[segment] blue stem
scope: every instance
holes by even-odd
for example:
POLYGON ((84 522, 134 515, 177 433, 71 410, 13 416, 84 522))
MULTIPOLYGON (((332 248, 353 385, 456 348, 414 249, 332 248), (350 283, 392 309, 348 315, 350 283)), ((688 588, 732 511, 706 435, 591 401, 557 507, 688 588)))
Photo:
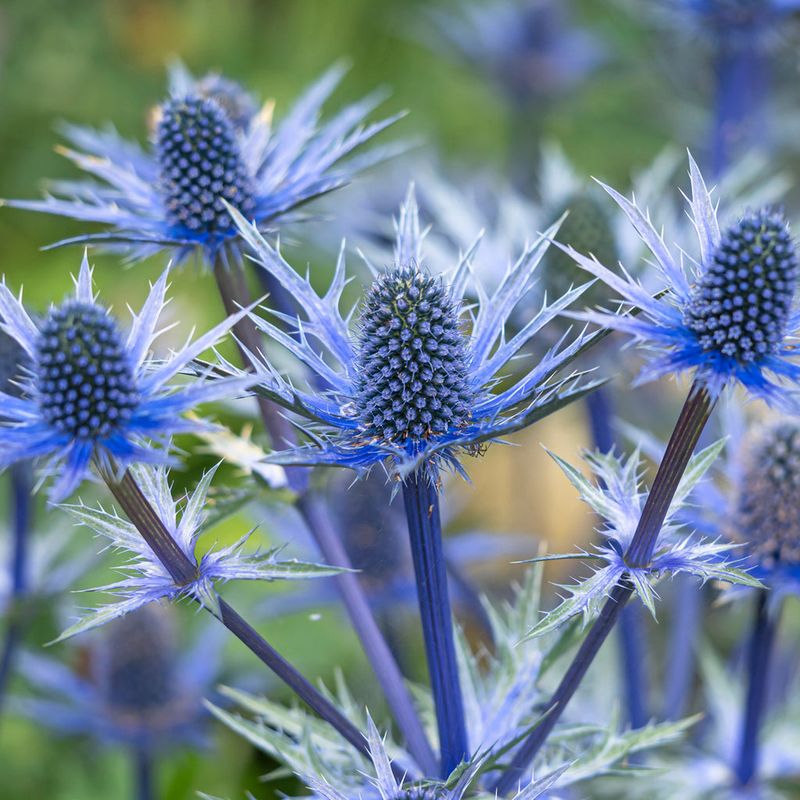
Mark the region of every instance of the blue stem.
POLYGON ((702 588, 692 576, 676 576, 674 583, 674 607, 668 649, 668 656, 667 676, 663 714, 666 719, 679 719, 684 713, 691 688, 695 666, 696 645, 700 628, 703 595, 702 588))
POLYGON ((30 463, 22 462, 10 468, 11 490, 10 504, 11 512, 11 526, 13 539, 10 569, 11 575, 11 599, 9 607, 9 619, 0 654, 0 709, 2 706, 13 668, 17 647, 22 637, 22 626, 20 604, 27 590, 28 543, 32 510, 32 480, 30 463))
MULTIPOLYGON (((644 629, 638 607, 626 606, 621 613, 619 642, 624 684, 625 703, 629 724, 634 728, 642 727, 647 723, 645 674, 644 665, 644 629)), ((615 444, 612 403, 609 389, 602 387, 586 396, 586 407, 592 442, 596 449, 604 453, 611 451, 615 444)))
POLYGON ((134 763, 134 790, 136 800, 156 800, 155 785, 154 766, 152 753, 145 748, 135 748, 132 754, 134 763))
POLYGON ((738 782, 744 786, 756 780, 759 760, 759 745, 760 729, 766 704, 769 673, 778 624, 778 615, 770 612, 770 600, 768 591, 761 589, 758 593, 748 654, 748 667, 749 677, 738 757, 735 769, 738 782))
POLYGON ((436 485, 425 476, 416 472, 403 482, 403 493, 416 579, 421 620, 433 697, 436 710, 441 752, 441 774, 445 778, 468 756, 468 749, 464 713, 453 634, 453 626, 442 541, 438 491, 436 485))
POLYGON ((717 176, 724 172, 736 155, 752 144, 764 144, 765 130, 763 115, 760 111, 768 86, 768 68, 762 46, 757 42, 727 42, 723 40, 719 44, 714 66, 716 82, 715 112, 711 143, 712 173, 717 176))
MULTIPOLYGON (((695 385, 691 389, 669 441, 646 501, 630 546, 625 554, 625 562, 631 566, 646 566, 650 561, 662 526, 681 479, 715 403, 702 386, 695 385)), ((614 588, 582 643, 546 708, 540 724, 518 749, 508 769, 492 788, 499 794, 507 792, 521 780, 525 770, 544 744, 614 626, 621 611, 633 594, 633 589, 626 574, 614 588)))

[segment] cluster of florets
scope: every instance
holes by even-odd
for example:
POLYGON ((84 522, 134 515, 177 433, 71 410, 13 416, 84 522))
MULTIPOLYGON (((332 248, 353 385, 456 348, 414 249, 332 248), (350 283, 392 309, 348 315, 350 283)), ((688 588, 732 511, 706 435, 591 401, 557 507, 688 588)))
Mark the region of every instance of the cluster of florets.
MULTIPOLYGON (((617 245, 613 227, 612 216, 600 197, 589 191, 581 191, 571 196, 553 216, 559 219, 565 212, 569 212, 558 230, 558 240, 580 252, 591 254, 602 264, 613 265, 618 261, 617 245)), ((585 274, 579 269, 571 256, 556 247, 550 247, 546 255, 546 265, 548 273, 548 283, 558 297, 574 286, 584 282, 585 274)), ((604 288, 598 287, 595 296, 585 294, 582 298, 586 305, 594 306, 600 303, 604 288)))
POLYGON ((424 273, 414 266, 396 268, 377 278, 368 293, 361 318, 356 368, 356 405, 364 436, 398 443, 422 441, 465 426, 470 422, 473 393, 469 385, 465 336, 461 329, 457 304, 452 301, 441 280, 424 273))
POLYGON ((122 720, 127 719, 131 723, 152 723, 162 716, 166 725, 169 721, 168 708, 177 697, 175 673, 177 654, 174 644, 175 632, 166 608, 155 604, 141 608, 136 612, 116 620, 106 628, 102 642, 98 643, 96 677, 110 712, 122 720))
POLYGON ((188 96, 167 101, 162 107, 156 133, 157 156, 160 168, 160 186, 169 220, 172 225, 197 233, 229 233, 234 226, 222 200, 226 200, 247 217, 253 210, 252 182, 242 158, 235 128, 218 101, 198 96, 188 96))
POLYGON ((714 352, 743 364, 752 363, 779 351, 785 335, 799 276, 798 261, 785 220, 780 214, 766 209, 747 215, 724 232, 718 247, 694 291, 692 300, 685 314, 685 323, 696 335, 703 351, 714 352))
POLYGON ((35 379, 35 396, 44 419, 68 436, 87 441, 106 438, 130 419, 139 402, 139 396, 132 367, 117 322, 98 305, 76 301, 69 301, 50 311, 42 326, 37 344, 35 379))
POLYGON ((200 97, 213 100, 221 107, 233 125, 240 129, 246 129, 253 118, 258 112, 258 106, 252 95, 248 92, 237 82, 216 73, 209 73, 197 82, 196 91, 200 97))
POLYGON ((800 563, 800 461, 800 423, 790 420, 780 420, 756 432, 747 446, 736 501, 733 523, 733 535, 740 540, 746 540, 753 555, 766 567, 800 563))

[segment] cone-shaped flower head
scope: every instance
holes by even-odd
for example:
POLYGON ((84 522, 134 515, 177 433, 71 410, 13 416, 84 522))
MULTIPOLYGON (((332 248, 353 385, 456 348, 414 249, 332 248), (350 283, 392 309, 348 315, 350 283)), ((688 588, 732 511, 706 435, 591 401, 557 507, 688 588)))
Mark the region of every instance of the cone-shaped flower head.
POLYGON ((200 380, 171 388, 167 382, 197 356, 217 342, 243 313, 236 315, 160 363, 149 356, 159 316, 166 303, 167 272, 162 273, 127 335, 109 311, 97 302, 92 286, 91 270, 84 255, 74 297, 52 307, 42 319, 35 322, 5 284, 0 284, 0 326, 19 346, 30 363, 16 386, 18 396, 0 391, 3 414, 0 423, 0 468, 28 458, 46 457, 47 471, 61 474, 50 495, 54 501, 68 496, 87 474, 92 459, 124 466, 137 461, 166 460, 166 453, 145 444, 147 438, 159 444, 175 432, 203 429, 202 423, 181 419, 180 414, 202 402, 217 399, 244 388, 248 384, 200 380))
POLYGON ((441 279, 423 273, 415 266, 401 266, 379 276, 368 290, 362 313, 356 355, 356 405, 365 436, 391 442, 419 442, 469 425, 474 397, 469 383, 466 341, 459 317, 459 308, 451 299, 441 279))
POLYGON ((254 209, 251 181, 242 158, 235 128, 228 115, 215 100, 192 95, 167 101, 162 107, 156 133, 156 146, 164 204, 169 222, 177 230, 184 228, 188 235, 222 236, 232 228, 232 220, 221 200, 229 202, 249 218, 254 209))
POLYGON ((305 317, 284 320, 296 328, 292 337, 268 319, 253 315, 256 324, 317 374, 327 391, 301 391, 265 363, 259 391, 308 420, 304 428, 315 443, 273 456, 284 463, 337 465, 363 472, 382 461, 400 476, 423 467, 431 477, 441 465, 459 470, 458 454, 479 452, 482 445, 528 425, 588 391, 573 374, 563 378, 552 378, 589 344, 583 335, 566 344, 562 339, 504 391, 494 391, 498 379, 516 354, 549 322, 585 289, 581 286, 534 312, 522 329, 506 340, 505 327, 511 313, 533 284, 533 274, 549 243, 543 236, 519 256, 490 297, 480 284, 472 287, 469 254, 462 257, 448 276, 434 277, 425 272, 417 207, 412 190, 402 207, 397 229, 395 266, 384 273, 369 265, 375 277, 358 312, 359 327, 352 333, 349 323, 355 311, 343 318, 338 306, 346 280, 344 259, 341 255, 330 290, 321 298, 307 280, 298 275, 241 215, 234 213, 242 234, 257 255, 256 260, 295 297, 305 317), (478 308, 465 307, 464 296, 478 297, 478 308))
POLYGON ((739 221, 720 231, 715 208, 698 169, 690 155, 691 213, 699 241, 699 254, 688 267, 683 257, 677 258, 647 216, 631 202, 609 187, 604 187, 618 203, 652 253, 664 289, 653 295, 626 272, 621 277, 613 270, 568 246, 563 248, 581 267, 605 281, 626 303, 620 312, 594 311, 578 316, 631 335, 652 353, 651 361, 641 374, 644 381, 688 369, 695 370, 697 378, 715 398, 729 382, 739 381, 748 391, 778 406, 796 407, 794 392, 800 376, 800 368, 790 360, 795 354, 795 335, 800 323, 795 301, 800 273, 797 252, 782 215, 768 209, 745 213, 739 221))
POLYGON ((177 263, 200 251, 208 264, 219 258, 240 258, 240 246, 223 201, 235 206, 244 216, 266 229, 288 220, 299 206, 347 183, 356 172, 395 153, 397 148, 376 149, 344 164, 345 158, 397 119, 392 117, 370 125, 361 124, 380 99, 375 95, 348 107, 324 125, 318 122, 321 107, 341 79, 342 69, 333 68, 307 90, 281 124, 273 125, 269 105, 259 112, 252 97, 236 83, 214 73, 196 80, 180 65, 172 70, 170 97, 155 111, 151 128, 152 147, 146 151, 109 130, 103 131, 72 127, 65 128, 66 137, 76 149, 62 152, 90 176, 89 180, 54 185, 51 195, 40 201, 8 201, 9 205, 106 225, 105 232, 78 236, 60 243, 98 241, 138 261, 164 248, 173 249, 177 263))
POLYGON ((738 483, 733 517, 731 521, 732 535, 737 539, 745 541, 754 558, 767 570, 780 567, 793 568, 800 574, 800 423, 793 419, 781 419, 754 432, 745 446, 738 483))

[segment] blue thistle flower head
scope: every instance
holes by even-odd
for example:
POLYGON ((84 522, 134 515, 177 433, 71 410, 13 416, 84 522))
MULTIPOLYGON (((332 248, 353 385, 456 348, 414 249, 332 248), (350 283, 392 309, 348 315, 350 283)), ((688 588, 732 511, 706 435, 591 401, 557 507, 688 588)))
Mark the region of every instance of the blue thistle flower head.
POLYGON ((112 512, 79 504, 63 506, 78 524, 85 526, 108 541, 111 548, 127 555, 130 560, 122 570, 127 574, 121 580, 96 590, 111 594, 117 600, 91 611, 61 634, 60 641, 120 618, 157 600, 193 599, 213 612, 217 611, 215 584, 232 580, 296 580, 334 575, 342 570, 324 565, 288 559, 279 559, 280 549, 248 551, 246 547, 252 531, 230 546, 212 549, 201 555, 197 554, 197 544, 207 520, 207 497, 216 469, 209 470, 184 501, 174 500, 166 467, 133 466, 132 472, 144 495, 186 557, 196 568, 193 579, 178 585, 167 569, 152 551, 132 523, 112 512))
POLYGON ((203 429, 203 423, 181 419, 180 414, 203 402, 219 399, 249 385, 243 379, 235 383, 210 381, 201 376, 197 381, 171 387, 168 382, 201 353, 216 343, 245 311, 230 318, 165 360, 157 361, 150 356, 159 316, 165 305, 168 270, 157 281, 127 334, 106 308, 99 304, 93 290, 91 269, 84 254, 74 296, 49 309, 46 315, 35 321, 3 282, 0 286, 0 327, 21 349, 28 363, 13 392, 0 391, 3 414, 0 424, 0 469, 29 458, 44 458, 46 473, 60 474, 49 494, 54 503, 68 496, 87 475, 93 459, 117 469, 135 462, 162 461, 169 457, 163 448, 147 445, 148 440, 158 446, 174 433, 203 429))
POLYGON ((398 147, 378 148, 346 161, 355 151, 396 120, 397 116, 366 125, 362 122, 381 100, 376 94, 349 106, 324 124, 319 123, 320 108, 342 78, 342 69, 334 66, 305 92, 281 123, 273 126, 269 104, 259 111, 251 95, 234 82, 215 74, 196 80, 181 66, 172 70, 170 96, 153 114, 152 143, 148 150, 122 138, 112 129, 101 131, 70 126, 63 131, 72 148, 61 151, 89 176, 87 180, 55 183, 46 199, 6 201, 9 206, 64 216, 106 227, 102 233, 86 233, 55 244, 96 241, 109 249, 123 251, 135 262, 166 248, 172 251, 177 264, 200 251, 206 264, 240 258, 240 242, 223 203, 228 202, 265 231, 297 218, 297 207, 346 184, 355 173, 398 152, 398 147))
POLYGON ((471 2, 462 4, 455 14, 452 9, 434 8, 430 14, 439 35, 435 45, 438 51, 443 40, 454 55, 472 67, 476 65, 488 77, 493 80, 517 102, 526 102, 555 97, 579 83, 603 60, 603 50, 596 38, 570 21, 566 2, 549 0, 496 0, 490 3, 471 2))
POLYGON ((682 255, 677 259, 661 234, 656 231, 646 213, 610 187, 604 187, 616 201, 651 252, 661 285, 653 295, 628 273, 620 274, 569 247, 558 245, 584 269, 604 281, 624 303, 618 314, 599 309, 576 316, 630 335, 652 355, 639 380, 646 381, 690 369, 714 398, 735 381, 749 392, 778 407, 795 408, 800 367, 794 362, 796 335, 800 322, 795 300, 800 274, 797 251, 783 216, 769 208, 747 213, 721 232, 714 205, 697 166, 690 155, 691 214, 699 242, 699 254, 687 265, 682 255))
POLYGON ((297 389, 267 363, 262 363, 260 391, 306 420, 304 427, 313 443, 273 456, 282 463, 336 465, 364 472, 377 463, 385 463, 393 474, 406 475, 419 468, 433 477, 441 466, 461 470, 457 457, 462 453, 478 454, 485 444, 526 426, 591 390, 595 385, 581 385, 579 373, 554 378, 592 341, 582 334, 567 343, 563 338, 505 390, 495 391, 497 381, 512 360, 542 328, 581 294, 585 286, 571 290, 550 304, 544 303, 513 336, 507 339, 504 330, 510 314, 532 286, 535 271, 549 243, 543 235, 520 255, 490 297, 481 285, 471 286, 470 254, 463 255, 449 276, 433 277, 424 269, 423 240, 413 188, 401 209, 395 247, 395 266, 382 272, 369 265, 375 276, 360 308, 355 332, 349 324, 356 310, 343 317, 338 305, 346 282, 343 249, 329 291, 321 298, 308 280, 297 274, 242 216, 233 212, 242 235, 256 254, 254 259, 288 290, 302 308, 302 316, 282 320, 295 330, 290 335, 267 318, 251 315, 256 324, 316 374, 326 391, 297 389), (478 299, 477 309, 463 304, 467 292, 478 299))
POLYGON ((21 667, 34 693, 14 698, 12 709, 62 734, 91 736, 103 744, 121 744, 155 752, 167 746, 185 744, 200 746, 206 743, 205 730, 208 717, 202 698, 211 692, 219 671, 222 638, 216 628, 199 632, 187 650, 180 653, 173 618, 168 607, 154 602, 111 624, 78 652, 80 669, 74 669, 51 658, 23 652, 21 667))

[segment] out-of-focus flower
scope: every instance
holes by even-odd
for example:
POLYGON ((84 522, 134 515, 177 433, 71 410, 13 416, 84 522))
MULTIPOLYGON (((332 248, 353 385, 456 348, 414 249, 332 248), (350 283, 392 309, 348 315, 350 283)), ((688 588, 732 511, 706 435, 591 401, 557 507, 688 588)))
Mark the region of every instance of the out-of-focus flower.
POLYGON ((429 16, 435 24, 438 37, 425 36, 439 52, 442 41, 448 46, 451 54, 493 81, 516 103, 525 104, 558 97, 584 80, 603 61, 603 49, 593 34, 572 24, 569 18, 568 4, 562 0, 495 0, 489 3, 471 2, 431 8, 429 16))
POLYGON ((169 457, 164 449, 145 444, 147 438, 159 444, 175 433, 203 429, 201 421, 181 418, 181 413, 203 402, 218 399, 242 389, 253 381, 209 381, 202 378, 176 387, 167 383, 201 353, 214 345, 245 312, 235 315, 166 359, 156 360, 149 351, 159 332, 156 328, 166 297, 168 270, 155 282, 139 315, 133 314, 133 323, 127 337, 108 309, 98 303, 92 285, 92 271, 84 254, 73 297, 50 309, 44 318, 35 321, 3 282, 0 286, 0 325, 23 349, 31 364, 17 385, 20 397, 0 391, 3 415, 0 421, 0 468, 28 459, 45 458, 47 474, 59 474, 50 494, 52 502, 66 498, 88 474, 92 459, 113 469, 137 462, 164 461, 169 457))
POLYGON ((463 255, 446 281, 424 271, 423 240, 414 193, 410 190, 398 222, 394 268, 382 273, 371 267, 376 277, 365 297, 355 337, 349 325, 353 312, 344 316, 338 307, 346 279, 344 256, 340 255, 331 287, 323 297, 279 255, 240 214, 234 212, 242 234, 256 254, 257 262, 291 293, 303 311, 304 317, 284 321, 294 329, 291 336, 268 319, 252 314, 253 321, 331 387, 325 394, 298 389, 264 362, 259 391, 309 421, 304 428, 314 443, 273 455, 281 463, 343 466, 362 473, 378 463, 390 463, 390 470, 406 476, 423 466, 432 476, 441 465, 460 471, 458 453, 478 453, 483 445, 522 428, 592 390, 592 385, 581 385, 578 374, 552 378, 590 344, 584 335, 553 347, 528 372, 503 391, 493 392, 498 374, 531 338, 580 295, 585 287, 575 289, 540 309, 512 338, 505 339, 505 325, 516 304, 526 295, 548 242, 544 235, 522 254, 490 296, 478 282, 471 286, 470 253, 463 255), (480 298, 478 310, 462 306, 469 293, 480 298), (320 346, 333 361, 320 357, 320 346), (470 334, 461 328, 468 321, 470 334))
POLYGON ((102 744, 121 744, 153 753, 160 753, 165 746, 180 744, 203 745, 205 736, 203 697, 211 692, 218 677, 221 640, 216 629, 203 631, 190 649, 181 654, 176 644, 176 629, 168 607, 154 603, 112 623, 78 652, 74 669, 52 658, 28 652, 21 655, 21 669, 33 692, 28 696, 15 696, 12 709, 64 735, 90 735, 102 744))
POLYGON ((183 68, 174 69, 170 96, 155 113, 152 147, 146 151, 137 144, 120 138, 113 128, 102 131, 70 126, 63 131, 74 150, 62 150, 91 179, 54 183, 49 196, 40 201, 6 201, 14 207, 59 215, 107 226, 106 232, 85 234, 57 243, 94 242, 126 253, 133 260, 139 260, 168 247, 178 264, 200 250, 206 263, 240 257, 240 241, 223 201, 228 201, 263 230, 288 220, 298 207, 347 183, 356 172, 396 152, 396 148, 377 148, 344 162, 350 154, 396 120, 396 116, 366 126, 363 121, 381 99, 377 94, 346 107, 325 124, 318 124, 320 108, 342 78, 343 70, 335 66, 307 90, 279 125, 273 126, 271 103, 255 114, 252 97, 235 83, 214 74, 195 81, 183 68))
POLYGON ((173 498, 167 471, 164 467, 133 467, 132 472, 146 499, 186 557, 197 568, 192 581, 178 584, 141 535, 133 523, 101 508, 91 508, 82 504, 63 506, 78 521, 109 541, 109 546, 130 556, 132 560, 122 569, 128 575, 121 580, 96 590, 110 593, 121 599, 90 612, 61 635, 61 640, 114 620, 162 598, 173 599, 191 598, 213 610, 216 606, 215 584, 235 580, 296 580, 334 575, 342 570, 327 566, 294 560, 280 560, 278 548, 262 552, 245 552, 250 533, 230 546, 211 549, 200 557, 196 555, 197 541, 202 532, 206 514, 206 498, 216 469, 207 471, 181 507, 173 498))
POLYGON ((622 310, 616 313, 600 310, 576 315, 599 325, 629 334, 652 355, 640 376, 641 382, 692 369, 696 378, 714 399, 734 381, 773 405, 792 408, 796 406, 794 387, 800 377, 800 367, 792 361, 800 318, 794 304, 800 270, 796 251, 783 216, 768 209, 746 213, 738 222, 720 231, 715 207, 696 164, 690 157, 691 211, 699 242, 698 259, 677 257, 643 211, 610 187, 604 187, 615 199, 653 255, 661 287, 655 296, 628 273, 618 274, 595 259, 561 246, 583 269, 601 279, 623 300, 622 310), (625 312, 632 308, 641 311, 637 316, 625 312))

